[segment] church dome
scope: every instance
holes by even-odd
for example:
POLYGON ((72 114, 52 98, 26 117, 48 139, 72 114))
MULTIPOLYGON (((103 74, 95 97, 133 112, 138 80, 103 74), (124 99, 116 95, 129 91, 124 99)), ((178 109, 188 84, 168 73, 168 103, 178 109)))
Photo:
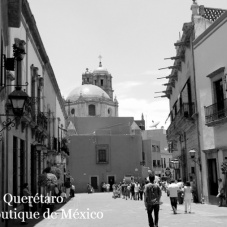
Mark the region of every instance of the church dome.
POLYGON ((109 95, 102 89, 100 87, 90 84, 85 84, 76 88, 70 92, 67 98, 67 100, 74 101, 78 100, 81 94, 83 98, 101 98, 103 97, 107 99, 110 99, 109 95))

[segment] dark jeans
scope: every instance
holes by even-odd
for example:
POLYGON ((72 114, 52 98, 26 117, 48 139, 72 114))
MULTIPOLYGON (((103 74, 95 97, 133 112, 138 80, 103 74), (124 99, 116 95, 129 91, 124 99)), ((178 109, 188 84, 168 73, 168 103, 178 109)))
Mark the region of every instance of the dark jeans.
POLYGON ((177 209, 177 197, 170 197, 171 206, 174 207, 175 207, 176 211, 177 209))
POLYGON ((147 206, 147 210, 149 225, 151 227, 158 226, 159 212, 159 204, 155 204, 157 205, 149 205, 147 206), (154 223, 153 220, 152 213, 154 210, 154 223))
POLYGON ((144 192, 143 191, 139 191, 140 200, 143 200, 143 194, 144 192))

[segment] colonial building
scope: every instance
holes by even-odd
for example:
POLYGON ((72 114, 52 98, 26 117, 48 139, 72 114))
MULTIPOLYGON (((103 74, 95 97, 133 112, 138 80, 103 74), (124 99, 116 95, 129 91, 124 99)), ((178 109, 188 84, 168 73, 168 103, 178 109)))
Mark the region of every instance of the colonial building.
MULTIPOLYGON (((144 162, 142 154, 142 139, 141 134, 132 132, 131 127, 134 121, 132 117, 85 117, 79 118, 71 118, 71 120, 74 124, 78 135, 70 136, 70 142, 69 146, 70 150, 70 155, 69 168, 71 174, 75 180, 76 192, 85 192, 86 190, 87 183, 91 183, 95 190, 96 191, 100 191, 101 182, 109 183, 112 187, 112 184, 121 182, 125 176, 135 177, 137 180, 141 180, 142 167, 140 162, 144 162)), ((146 165, 151 167, 151 162, 148 159, 146 165)), ((147 158, 150 154, 146 154, 147 158)))
POLYGON ((203 193, 206 200, 213 204, 217 204, 218 184, 218 178, 222 178, 225 186, 225 191, 227 194, 227 179, 226 168, 222 168, 227 161, 227 120, 227 99, 226 92, 227 88, 226 84, 227 72, 227 39, 227 12, 224 13, 224 10, 217 9, 214 11, 205 8, 204 10, 199 13, 195 11, 193 20, 198 21, 205 17, 210 20, 212 24, 194 40, 193 45, 194 49, 195 67, 196 89, 198 104, 198 110, 200 138, 201 149, 202 153, 201 158, 202 165, 203 193))
MULTIPOLYGON (((160 129, 158 129, 146 130, 142 132, 143 138, 143 140, 151 139, 153 141, 152 148, 152 155, 153 169, 157 175, 161 176, 162 177, 170 177, 168 174, 168 176, 164 173, 166 173, 166 168, 169 168, 170 166, 170 162, 172 159, 172 153, 171 149, 169 149, 166 136, 166 130, 162 128, 160 129), (155 141, 156 143, 158 145, 155 145, 155 141)), ((170 176, 173 177, 175 176, 170 176)))
POLYGON ((78 192, 86 191, 86 187, 87 183, 91 183, 95 190, 100 190, 100 186, 102 182, 107 182, 111 184, 122 181, 124 177, 131 177, 141 182, 147 173, 148 168, 161 168, 160 150, 158 149, 152 153, 153 146, 158 147, 160 146, 158 141, 151 141, 151 139, 143 140, 141 134, 141 130, 145 130, 145 122, 142 114, 141 121, 136 121, 131 117, 118 117, 118 102, 116 98, 113 101, 112 77, 110 73, 102 67, 101 60, 98 68, 90 73, 88 69, 82 75, 82 85, 71 91, 65 103, 66 109, 68 111, 70 124, 68 128, 70 132, 70 156, 69 166, 70 172, 75 180, 75 185, 78 192), (155 155, 155 160, 151 159, 155 155))
MULTIPOLYGON (((15 203, 12 208, 2 201, 3 195, 9 193, 14 196, 18 196, 22 195, 22 186, 26 181, 29 185, 32 195, 43 192, 38 185, 38 177, 45 167, 55 165, 62 169, 62 182, 64 178, 63 175, 66 164, 66 158, 67 154, 61 152, 62 143, 60 139, 64 134, 60 131, 65 129, 66 121, 66 114, 61 94, 52 68, 41 38, 33 15, 28 4, 27 0, 9 1, 1 0, 0 4, 1 20, 0 18, 1 35, 0 39, 1 43, 0 84, 0 177, 1 181, 0 194, 0 211, 7 211, 14 208, 20 209, 20 204, 15 203), (57 164, 56 154, 61 156, 60 160, 57 164), (20 108, 19 103, 24 104, 20 108)), ((6 224, 6 221, 2 220, 1 226, 6 224)), ((37 208, 34 203, 33 209, 37 208)))
MULTIPOLYGON (((193 180, 196 186, 195 197, 198 201, 203 201, 204 197, 206 202, 211 202, 208 196, 207 189, 207 184, 206 180, 208 176, 207 167, 207 160, 206 160, 203 152, 205 144, 210 144, 210 136, 209 139, 204 135, 208 135, 205 129, 204 118, 204 110, 202 111, 204 104, 200 102, 199 93, 203 100, 209 101, 207 94, 201 91, 198 82, 203 86, 205 91, 209 90, 211 96, 210 88, 210 84, 204 82, 204 78, 205 74, 197 73, 198 69, 206 71, 212 65, 210 61, 204 61, 204 57, 207 56, 207 59, 213 56, 218 57, 212 54, 215 42, 220 43, 219 38, 213 39, 213 46, 211 44, 206 44, 206 48, 200 45, 205 38, 210 28, 215 25, 216 21, 225 12, 224 10, 209 8, 203 6, 199 6, 194 0, 191 7, 192 13, 192 17, 191 22, 183 24, 183 33, 180 39, 174 44, 176 48, 176 56, 169 58, 174 60, 174 65, 167 68, 172 69, 171 74, 166 77, 169 81, 165 85, 167 86, 164 97, 168 97, 170 101, 170 107, 171 111, 169 115, 171 122, 167 130, 167 136, 168 142, 173 153, 173 158, 174 162, 178 162, 178 165, 174 165, 176 179, 181 177, 184 181, 193 180), (195 59, 195 50, 197 50, 197 57, 195 59), (208 56, 206 52, 209 49, 210 51, 208 56), (205 141, 201 139, 206 137, 207 140, 205 141), (198 48, 194 49, 196 43, 198 48)), ((210 183, 210 187, 214 188, 218 185, 210 183)), ((216 65, 221 65, 219 61, 217 58, 216 65)), ((213 174, 212 173, 216 167, 215 166, 212 170, 209 174, 213 174)))

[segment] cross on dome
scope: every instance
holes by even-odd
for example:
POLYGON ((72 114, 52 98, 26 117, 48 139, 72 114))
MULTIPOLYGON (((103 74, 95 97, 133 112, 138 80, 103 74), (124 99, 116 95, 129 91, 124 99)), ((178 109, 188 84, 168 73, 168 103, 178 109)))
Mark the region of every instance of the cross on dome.
POLYGON ((100 61, 99 63, 99 67, 102 67, 102 61, 101 63, 102 56, 100 54, 98 57, 100 61))

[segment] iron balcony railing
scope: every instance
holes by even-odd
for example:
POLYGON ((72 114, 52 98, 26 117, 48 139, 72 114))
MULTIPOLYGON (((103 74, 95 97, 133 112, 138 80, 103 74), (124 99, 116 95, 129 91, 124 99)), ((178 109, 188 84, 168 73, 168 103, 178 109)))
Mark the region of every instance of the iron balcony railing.
MULTIPOLYGON (((167 135, 169 135, 173 133, 176 127, 176 125, 179 126, 178 123, 179 123, 181 119, 185 118, 189 118, 192 117, 192 116, 195 112, 195 107, 194 103, 183 103, 181 107, 178 111, 176 115, 174 116, 176 117, 171 117, 172 121, 170 125, 167 130, 167 135)), ((170 115, 172 116, 171 112, 170 115)), ((170 111, 173 112, 173 111, 174 110, 170 111)))
POLYGON ((38 126, 42 126, 43 129, 47 130, 48 126, 48 123, 47 118, 44 114, 43 112, 39 112, 37 116, 37 124, 38 126))
POLYGON ((211 105, 203 108, 205 108, 205 118, 206 124, 212 123, 213 122, 224 118, 227 117, 227 99, 224 99, 224 100, 211 105))

